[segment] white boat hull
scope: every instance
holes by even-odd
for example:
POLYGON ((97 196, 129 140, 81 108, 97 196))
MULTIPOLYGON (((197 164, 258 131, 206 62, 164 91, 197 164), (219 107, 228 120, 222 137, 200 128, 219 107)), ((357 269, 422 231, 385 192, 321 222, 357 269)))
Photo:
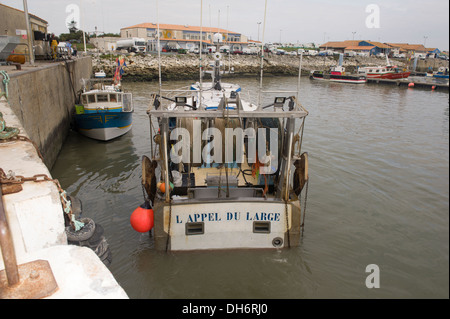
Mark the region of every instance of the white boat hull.
POLYGON ((79 129, 79 132, 83 135, 90 138, 98 140, 105 141, 111 140, 116 138, 127 133, 127 132, 131 130, 132 126, 133 125, 129 125, 129 126, 119 128, 119 127, 104 128, 90 129, 79 129))

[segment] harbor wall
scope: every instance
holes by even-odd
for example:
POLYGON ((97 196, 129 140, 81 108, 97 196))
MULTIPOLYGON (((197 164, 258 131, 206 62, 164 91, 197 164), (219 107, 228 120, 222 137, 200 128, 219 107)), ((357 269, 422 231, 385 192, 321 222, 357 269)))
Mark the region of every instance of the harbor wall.
POLYGON ((8 87, 9 91, 9 105, 19 119, 28 135, 38 146, 43 156, 46 167, 52 168, 70 128, 77 93, 81 88, 80 78, 90 78, 92 73, 92 61, 90 57, 82 57, 74 60, 69 60, 65 62, 51 63, 21 72, 9 72, 10 82, 8 87))
MULTIPOLYGON (((163 80, 191 80, 199 77, 199 56, 194 54, 168 54, 161 56, 161 72, 163 80)), ((157 80, 159 75, 158 64, 158 57, 154 54, 142 56, 143 55, 127 54, 125 62, 123 81, 148 81, 157 80)), ((296 56, 271 54, 264 57, 264 76, 278 75, 293 76, 298 75, 300 58, 296 56)), ((254 55, 234 55, 228 56, 224 55, 222 59, 223 65, 223 70, 234 69, 233 76, 259 76, 260 72, 261 58, 254 55)), ((302 60, 302 75, 309 75, 312 70, 324 71, 338 64, 338 56, 304 56, 302 60)), ((355 73, 358 67, 365 66, 375 66, 386 65, 386 59, 379 57, 345 57, 343 63, 347 73, 355 73)), ((93 71, 104 70, 109 77, 113 77, 117 64, 115 59, 119 56, 103 55, 93 53, 93 71)), ((447 66, 448 62, 440 59, 429 59, 425 61, 419 60, 416 70, 422 72, 430 67, 435 71, 441 66, 447 66)), ((391 63, 400 67, 412 70, 414 61, 405 59, 390 59, 391 63)), ((203 65, 207 65, 215 58, 211 55, 203 55, 203 65)), ((205 79, 210 75, 206 74, 205 79)))

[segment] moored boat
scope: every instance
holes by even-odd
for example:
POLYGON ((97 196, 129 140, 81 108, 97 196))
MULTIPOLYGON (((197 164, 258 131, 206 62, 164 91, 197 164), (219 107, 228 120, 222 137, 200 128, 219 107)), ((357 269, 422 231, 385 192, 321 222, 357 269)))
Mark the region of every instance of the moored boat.
POLYGON ((385 66, 374 66, 360 67, 357 73, 364 75, 369 79, 379 78, 380 79, 397 79, 408 78, 412 72, 405 70, 407 69, 402 69, 396 66, 391 65, 387 56, 385 61, 387 62, 385 66))
POLYGON ((260 89, 257 93, 257 98, 246 100, 239 85, 221 83, 220 55, 215 54, 211 83, 197 83, 185 89, 173 90, 162 90, 153 94, 149 106, 151 152, 142 158, 142 184, 145 191, 145 203, 133 213, 130 220, 134 229, 140 232, 146 232, 153 229, 155 248, 159 250, 183 251, 208 249, 267 248, 281 248, 298 246, 303 229, 305 212, 300 203, 308 184, 308 156, 302 149, 304 123, 309 112, 298 102, 298 91, 265 92, 260 89))
POLYGON ((434 73, 433 74, 432 76, 436 78, 447 79, 449 79, 449 68, 447 67, 439 67, 438 71, 434 73))
POLYGON ((367 82, 366 76, 359 74, 345 74, 345 69, 337 69, 340 67, 333 67, 330 72, 316 71, 312 71, 310 77, 315 80, 327 80, 331 82, 348 83, 359 84, 363 84, 367 82))
POLYGON ((316 80, 326 80, 331 82, 348 83, 358 84, 362 84, 367 82, 366 76, 359 74, 347 74, 345 71, 345 67, 342 66, 343 62, 343 54, 340 54, 339 65, 331 67, 329 71, 311 71, 310 78, 316 80))
POLYGON ((86 81, 80 98, 81 104, 76 105, 75 123, 78 131, 83 135, 97 140, 108 141, 123 135, 132 129, 132 115, 134 111, 131 93, 126 93, 122 91, 120 82, 121 76, 121 68, 124 63, 118 60, 118 68, 112 84, 104 84, 109 80, 102 74, 97 78, 86 81))

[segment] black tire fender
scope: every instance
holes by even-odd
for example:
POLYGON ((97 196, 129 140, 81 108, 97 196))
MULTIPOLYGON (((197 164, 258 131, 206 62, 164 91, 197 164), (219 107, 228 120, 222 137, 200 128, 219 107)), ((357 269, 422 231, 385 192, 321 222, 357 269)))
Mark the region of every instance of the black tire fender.
POLYGON ((68 241, 75 242, 84 241, 89 239, 94 233, 96 227, 95 223, 92 219, 88 218, 83 218, 79 220, 84 223, 84 225, 80 230, 76 231, 70 226, 66 227, 65 229, 68 241))

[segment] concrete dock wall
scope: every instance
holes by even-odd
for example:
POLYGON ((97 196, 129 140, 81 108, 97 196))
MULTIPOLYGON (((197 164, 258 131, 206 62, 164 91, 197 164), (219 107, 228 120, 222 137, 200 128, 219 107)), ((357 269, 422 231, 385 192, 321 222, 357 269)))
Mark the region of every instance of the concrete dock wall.
POLYGON ((92 73, 92 61, 90 57, 85 57, 65 62, 52 63, 19 72, 8 72, 10 78, 9 89, 9 97, 8 101, 11 108, 17 116, 31 139, 37 144, 44 158, 46 166, 51 170, 69 130, 71 121, 71 115, 74 111, 75 97, 81 87, 80 79, 85 78, 90 78, 92 73))
MULTIPOLYGON (((28 263, 43 260, 48 262, 58 289, 46 297, 58 299, 128 299, 127 294, 118 283, 109 270, 92 249, 68 244, 65 229, 64 214, 59 191, 54 181, 41 179, 39 181, 29 180, 21 182, 22 190, 15 193, 5 194, 1 197, 9 231, 4 231, 11 234, 12 245, 7 243, 0 248, 0 298, 35 298, 26 296, 31 289, 34 293, 44 293, 46 289, 37 289, 50 279, 44 274, 40 275, 41 270, 38 266, 27 267, 28 263), (4 264, 3 248, 12 247, 16 258, 11 258, 11 254, 5 254, 8 263, 15 259, 19 274, 20 284, 9 286, 4 264), (26 269, 34 270, 33 280, 29 280, 26 269), (43 280, 32 281, 39 278, 43 280)), ((0 143, 0 167, 6 174, 11 172, 17 177, 21 176, 29 178, 37 175, 51 177, 49 169, 41 160, 35 148, 29 141, 17 140, 8 140, 0 143)), ((19 119, 14 113, 5 98, 0 97, 0 110, 7 127, 19 128, 21 135, 29 138, 19 119)))

